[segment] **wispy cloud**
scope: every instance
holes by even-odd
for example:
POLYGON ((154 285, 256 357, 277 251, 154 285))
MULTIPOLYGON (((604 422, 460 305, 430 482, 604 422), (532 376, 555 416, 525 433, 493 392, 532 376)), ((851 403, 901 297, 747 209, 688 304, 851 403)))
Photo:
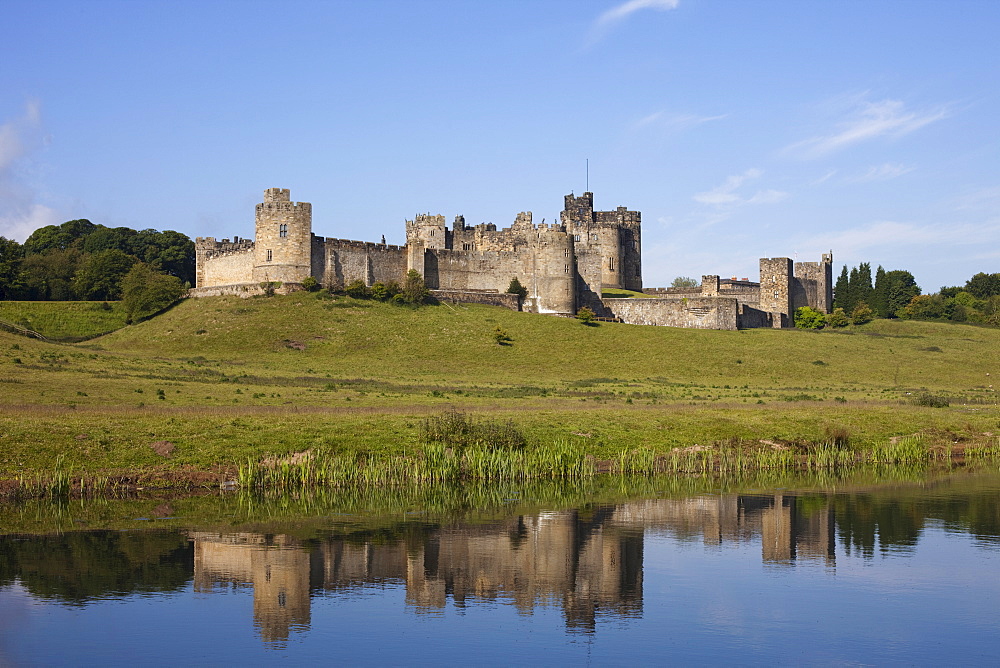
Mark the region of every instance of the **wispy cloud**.
POLYGON ((853 182, 866 182, 890 180, 911 172, 915 170, 915 167, 898 164, 885 163, 884 164, 871 167, 863 173, 848 179, 853 182))
POLYGON ((742 195, 738 192, 747 181, 759 178, 763 173, 760 169, 752 168, 743 173, 728 177, 725 183, 709 191, 695 194, 692 199, 700 203, 718 207, 731 207, 750 204, 769 204, 779 202, 787 198, 788 193, 770 189, 766 190, 760 190, 749 196, 742 195))
POLYGON ((792 144, 784 149, 787 154, 809 159, 821 157, 859 143, 883 137, 896 138, 901 137, 948 116, 948 110, 943 108, 915 111, 907 108, 903 101, 889 99, 873 102, 856 97, 844 120, 838 123, 836 130, 792 144))
POLYGON ((636 130, 647 127, 655 127, 671 131, 677 131, 686 130, 710 122, 725 119, 727 115, 702 116, 691 114, 672 114, 665 111, 658 111, 641 118, 632 125, 632 129, 636 130))
POLYGON ((679 0, 628 0, 604 12, 592 23, 587 40, 587 46, 592 45, 601 40, 614 26, 619 24, 638 11, 647 10, 666 11, 676 9, 679 5, 679 0))
POLYGON ((6 178, 16 162, 32 149, 40 143, 39 131, 41 124, 40 102, 32 99, 27 101, 23 115, 0 125, 0 178, 6 178))

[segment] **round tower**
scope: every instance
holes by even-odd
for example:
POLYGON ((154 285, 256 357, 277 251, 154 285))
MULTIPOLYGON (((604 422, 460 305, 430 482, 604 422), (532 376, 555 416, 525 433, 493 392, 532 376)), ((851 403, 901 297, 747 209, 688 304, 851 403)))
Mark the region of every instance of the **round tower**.
POLYGON ((289 189, 270 188, 264 191, 264 201, 256 205, 256 234, 253 278, 255 282, 271 281, 300 283, 311 274, 311 204, 306 202, 291 202, 289 189))
POLYGON ((571 315, 576 312, 576 287, 575 276, 576 260, 574 250, 573 236, 558 225, 546 226, 541 224, 536 231, 534 245, 534 265, 529 288, 529 296, 534 302, 534 310, 540 313, 571 315))

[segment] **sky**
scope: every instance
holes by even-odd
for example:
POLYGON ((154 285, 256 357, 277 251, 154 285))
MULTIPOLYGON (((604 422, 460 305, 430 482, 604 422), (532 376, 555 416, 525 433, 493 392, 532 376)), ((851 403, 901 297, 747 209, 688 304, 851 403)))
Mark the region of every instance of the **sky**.
POLYGON ((863 262, 911 271, 925 292, 963 283, 976 272, 1000 273, 1000 3, 995 0, 504 0, 309 1, 5 0, 0 35, 0 235, 22 241, 37 227, 83 217, 104 225, 176 230, 193 237, 252 238, 254 207, 268 187, 290 188, 293 200, 313 203, 313 232, 329 237, 404 244, 404 221, 421 212, 509 226, 519 211, 532 211, 535 223, 557 219, 566 194, 592 190, 599 211, 624 206, 642 213, 643 280, 647 287, 666 286, 677 276, 758 277, 758 257, 790 257, 809 262, 832 250, 835 270, 863 262))

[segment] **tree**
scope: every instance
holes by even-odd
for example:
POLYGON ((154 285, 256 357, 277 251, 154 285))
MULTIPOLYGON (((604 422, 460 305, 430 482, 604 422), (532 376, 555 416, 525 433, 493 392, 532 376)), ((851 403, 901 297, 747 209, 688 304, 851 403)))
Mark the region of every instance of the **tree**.
POLYGON ((826 316, 826 324, 831 327, 838 328, 845 327, 850 324, 850 320, 843 308, 837 307, 830 314, 826 316))
POLYGON ((115 247, 85 256, 74 276, 73 281, 74 289, 79 298, 93 300, 118 300, 121 296, 121 281, 138 260, 115 247))
POLYGON ((834 291, 834 307, 838 307, 848 311, 850 306, 849 301, 849 282, 848 267, 844 265, 842 271, 835 284, 834 291))
POLYGON ((40 254, 26 254, 21 264, 22 298, 33 300, 73 300, 75 296, 72 280, 81 263, 82 255, 78 249, 71 247, 66 249, 51 248, 40 254))
POLYGON ((981 272, 976 274, 971 278, 967 282, 964 289, 978 299, 986 299, 991 296, 996 295, 1000 295, 1000 273, 988 274, 981 272))
POLYGON ((34 231, 24 243, 26 254, 39 254, 51 250, 66 250, 72 247, 79 249, 82 245, 82 240, 99 227, 87 219, 77 219, 58 225, 45 226, 34 231))
POLYGON ((860 301, 851 312, 851 320, 853 325, 861 325, 872 321, 875 315, 871 308, 864 301, 860 301))
POLYGON ((897 312, 907 306, 915 296, 921 294, 921 289, 916 283, 914 277, 909 271, 901 270, 894 270, 886 273, 885 280, 887 287, 886 317, 892 318, 896 317, 897 312))
POLYGON ((423 278, 420 273, 411 268, 407 273, 404 283, 401 289, 402 300, 406 303, 414 305, 419 305, 425 303, 430 295, 430 292, 426 286, 423 278))
POLYGON ((824 314, 808 306, 797 308, 794 315, 794 323, 796 328, 805 329, 822 329, 826 323, 826 318, 824 314))
POLYGON ((515 276, 510 282, 506 291, 508 293, 518 295, 521 300, 527 297, 528 291, 519 281, 515 276))
POLYGON ((596 319, 596 315, 593 310, 583 305, 578 311, 575 317, 585 325, 594 326, 597 324, 596 319))
POLYGON ((21 290, 20 273, 21 265, 24 255, 24 249, 18 242, 0 236, 0 300, 12 299, 21 290))
POLYGON ((671 287, 676 288, 691 288, 696 287, 700 284, 695 279, 684 276, 677 276, 671 283, 671 287))
POLYGON ((881 318, 889 317, 888 304, 889 283, 886 278, 886 272, 880 264, 876 270, 871 305, 874 312, 881 318))
POLYGON ((127 321, 133 323, 154 315, 174 303, 184 295, 184 286, 179 278, 155 270, 147 264, 139 262, 135 264, 121 281, 122 293, 122 304, 125 310, 127 321))

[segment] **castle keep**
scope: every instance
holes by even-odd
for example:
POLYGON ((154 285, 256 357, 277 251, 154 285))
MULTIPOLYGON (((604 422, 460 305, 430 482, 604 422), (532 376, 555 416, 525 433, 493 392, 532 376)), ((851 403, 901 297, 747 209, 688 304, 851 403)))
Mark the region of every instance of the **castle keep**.
POLYGON ((405 246, 319 237, 312 233, 312 204, 291 201, 289 189, 269 188, 255 210, 255 240, 196 238, 196 284, 191 296, 234 294, 248 296, 262 291, 261 283, 280 283, 283 290, 294 290, 310 275, 326 288, 339 289, 358 279, 367 285, 402 281, 409 269, 417 270, 438 299, 491 304, 538 313, 572 315, 585 305, 598 315, 628 323, 718 329, 788 326, 794 309, 806 305, 828 313, 832 306, 832 255, 824 255, 819 263, 797 262, 784 257, 760 260, 760 283, 721 279, 717 276, 703 276, 700 288, 642 288, 640 213, 620 207, 613 211, 594 211, 592 193, 566 195, 559 222, 534 224, 530 212, 519 213, 511 227, 499 229, 492 222, 470 226, 458 215, 449 229, 442 215, 418 215, 406 223, 405 246), (649 298, 604 298, 602 292, 611 288, 646 292, 649 298), (514 277, 529 291, 524 301, 504 292, 514 277))

